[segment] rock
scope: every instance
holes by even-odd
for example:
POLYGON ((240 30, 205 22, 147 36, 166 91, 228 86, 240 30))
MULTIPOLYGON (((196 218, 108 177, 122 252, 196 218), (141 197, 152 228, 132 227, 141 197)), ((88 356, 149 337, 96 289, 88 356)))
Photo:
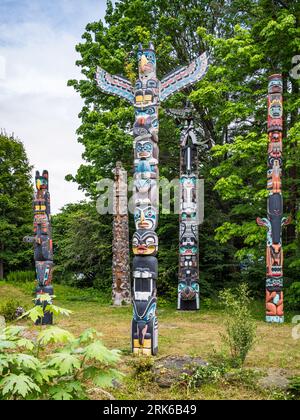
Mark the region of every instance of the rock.
POLYGON ((154 379, 160 387, 168 388, 180 381, 183 374, 192 375, 196 368, 200 366, 204 366, 208 364, 202 359, 198 357, 184 356, 167 356, 156 361, 152 369, 154 375, 154 379))
POLYGON ((286 370, 278 368, 269 368, 267 372, 267 376, 266 376, 262 378, 258 381, 259 386, 260 386, 265 389, 276 389, 285 390, 288 388, 289 382, 288 377, 289 379, 290 375, 286 370))

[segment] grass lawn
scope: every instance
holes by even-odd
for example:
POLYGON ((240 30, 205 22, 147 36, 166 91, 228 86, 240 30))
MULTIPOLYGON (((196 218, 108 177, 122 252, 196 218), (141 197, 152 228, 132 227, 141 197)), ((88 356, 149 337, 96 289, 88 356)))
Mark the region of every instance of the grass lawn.
MULTIPOLYGON (((222 381, 215 384, 209 384, 188 392, 185 387, 176 386, 171 388, 160 388, 147 374, 139 377, 134 374, 135 370, 134 364, 139 364, 139 358, 130 355, 130 324, 133 310, 129 307, 114 308, 97 292, 93 290, 82 291, 59 285, 54 285, 56 298, 55 304, 74 311, 70 318, 61 318, 54 320, 60 327, 65 328, 77 335, 86 328, 93 327, 103 334, 103 341, 110 348, 117 348, 123 351, 121 370, 127 375, 122 386, 111 391, 117 399, 253 399, 271 399, 284 398, 283 393, 275 390, 263 390, 253 382, 241 381, 230 382, 222 381)), ((224 331, 224 313, 220 310, 203 309, 196 312, 177 312, 174 306, 158 306, 159 332, 159 358, 171 355, 182 355, 198 356, 208 361, 214 350, 221 351, 222 347, 222 341, 220 336, 224 331)), ((263 303, 257 302, 253 306, 253 310, 257 323, 257 343, 247 358, 245 368, 265 372, 270 368, 283 369, 287 370, 291 376, 300 374, 300 341, 292 338, 292 329, 294 325, 288 322, 282 325, 266 324, 263 320, 264 310, 263 303)), ((31 306, 33 284, 8 284, 0 281, 0 303, 11 297, 18 299, 24 305, 31 306)), ((102 398, 102 395, 94 395, 93 398, 102 398)), ((28 322, 31 328, 36 328, 28 322)))

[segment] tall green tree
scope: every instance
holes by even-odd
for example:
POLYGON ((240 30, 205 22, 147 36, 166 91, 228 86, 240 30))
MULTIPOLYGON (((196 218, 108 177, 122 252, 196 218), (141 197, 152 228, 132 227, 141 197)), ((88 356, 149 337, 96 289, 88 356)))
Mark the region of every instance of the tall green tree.
POLYGON ((33 190, 31 182, 31 168, 22 142, 1 132, 0 137, 0 278, 2 279, 5 274, 12 270, 28 266, 32 258, 32 252, 23 242, 23 237, 31 233, 33 224, 32 203, 33 190))
MULTIPOLYGON (((255 225, 255 217, 266 213, 266 96, 268 74, 279 71, 284 73, 285 81, 285 104, 288 137, 285 141, 286 171, 284 188, 287 212, 296 216, 298 188, 297 168, 299 164, 297 142, 298 130, 299 82, 289 77, 292 56, 299 52, 299 16, 297 3, 291 1, 261 0, 227 0, 215 2, 200 0, 121 0, 114 4, 108 0, 105 22, 94 22, 87 25, 82 42, 75 47, 81 57, 77 62, 85 79, 68 81, 86 102, 80 114, 82 123, 78 130, 78 141, 84 145, 86 163, 79 168, 74 180, 93 198, 97 197, 96 182, 103 177, 111 177, 111 169, 121 157, 124 165, 130 171, 132 167, 132 138, 128 132, 128 125, 132 124, 134 116, 133 108, 120 99, 103 94, 98 89, 94 78, 97 65, 114 74, 122 74, 134 81, 137 75, 136 49, 139 42, 146 44, 151 40, 155 42, 158 64, 158 77, 162 76, 175 67, 185 64, 205 50, 211 55, 210 68, 206 77, 193 88, 171 98, 165 107, 181 107, 188 95, 195 106, 200 122, 210 146, 215 145, 210 151, 200 151, 200 173, 205 179, 205 220, 200 230, 201 285, 207 292, 241 279, 240 263, 249 268, 243 271, 251 282, 263 289, 264 264, 259 256, 264 255, 265 233, 255 225)), ((176 286, 178 233, 178 221, 176 216, 162 215, 158 231, 160 239, 160 287, 176 286)), ((179 161, 178 130, 161 108, 160 117, 160 174, 170 179, 178 176, 179 161)), ((297 264, 295 236, 298 228, 296 222, 289 230, 289 266, 297 264)))
POLYGON ((112 216, 108 215, 100 216, 97 212, 95 203, 90 203, 82 202, 82 203, 66 205, 59 214, 53 216, 52 221, 54 252, 55 274, 56 281, 59 281, 79 287, 94 287, 111 291, 112 279, 112 216))

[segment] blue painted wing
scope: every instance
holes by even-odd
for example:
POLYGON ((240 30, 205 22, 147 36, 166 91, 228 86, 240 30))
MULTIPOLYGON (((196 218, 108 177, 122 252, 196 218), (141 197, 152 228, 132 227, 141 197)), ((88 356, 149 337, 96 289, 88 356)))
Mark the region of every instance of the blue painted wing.
POLYGON ((170 97, 173 94, 195 83, 203 78, 207 71, 208 67, 208 57, 206 52, 186 66, 178 69, 163 78, 161 82, 160 97, 160 101, 163 101, 170 97))
POLYGON ((131 104, 134 104, 134 95, 133 88, 131 82, 127 79, 120 76, 112 75, 107 72, 98 66, 96 76, 97 85, 102 92, 114 95, 122 98, 126 100, 131 104))

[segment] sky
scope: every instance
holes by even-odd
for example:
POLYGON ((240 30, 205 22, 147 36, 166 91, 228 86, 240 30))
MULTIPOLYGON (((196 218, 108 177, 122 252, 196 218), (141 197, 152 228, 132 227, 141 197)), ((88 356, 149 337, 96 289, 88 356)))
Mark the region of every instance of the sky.
POLYGON ((103 19, 106 7, 106 0, 0 0, 0 129, 4 129, 8 134, 12 133, 23 142, 30 162, 34 167, 33 174, 38 170, 48 169, 52 212, 54 214, 67 203, 76 202, 85 198, 83 192, 79 191, 77 185, 63 180, 67 174, 75 174, 82 161, 83 147, 77 141, 76 131, 80 124, 78 116, 83 104, 82 100, 72 87, 67 87, 67 80, 81 78, 80 69, 76 67, 75 62, 79 57, 75 50, 75 46, 80 40, 87 23, 103 19))

